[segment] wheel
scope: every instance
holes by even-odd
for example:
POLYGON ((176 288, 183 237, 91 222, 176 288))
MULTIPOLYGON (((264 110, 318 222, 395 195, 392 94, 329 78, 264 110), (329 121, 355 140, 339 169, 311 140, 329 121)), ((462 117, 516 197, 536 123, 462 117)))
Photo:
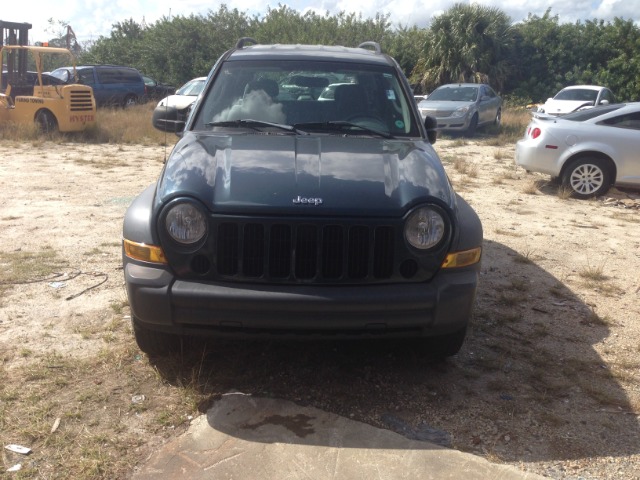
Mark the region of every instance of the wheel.
POLYGON ((497 113, 494 121, 494 125, 498 127, 501 125, 501 109, 500 107, 497 111, 497 113))
POLYGON ((174 353, 179 351, 181 343, 181 336, 170 334, 146 328, 136 318, 132 316, 132 326, 135 339, 140 350, 151 356, 164 356, 168 354, 174 353))
POLYGON ((51 133, 57 131, 58 127, 56 118, 50 111, 46 110, 41 110, 36 114, 35 121, 37 126, 40 131, 44 133, 51 133))
POLYGON ((587 198, 602 195, 608 191, 611 185, 611 173, 607 164, 604 160, 597 158, 585 157, 572 162, 566 169, 562 177, 562 183, 571 189, 574 195, 578 198, 587 198))
POLYGON ((122 105, 124 109, 129 108, 136 105, 138 102, 137 96, 133 95, 127 95, 124 99, 122 105))
POLYGON ((466 136, 470 137, 474 137, 478 124, 478 117, 477 113, 475 113, 472 118, 468 127, 466 131, 466 136))

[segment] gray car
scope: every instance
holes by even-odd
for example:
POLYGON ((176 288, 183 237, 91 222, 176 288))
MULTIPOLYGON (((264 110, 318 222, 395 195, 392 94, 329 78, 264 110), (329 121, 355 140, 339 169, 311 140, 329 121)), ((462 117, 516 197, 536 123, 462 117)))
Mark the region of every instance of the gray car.
POLYGON ((613 185, 632 187, 640 187, 640 163, 638 155, 640 148, 640 103, 631 103, 600 106, 558 117, 535 112, 522 140, 517 141, 515 163, 529 171, 540 172, 561 180, 579 198, 587 198, 604 194, 613 185))
POLYGON ((464 133, 468 136, 473 136, 477 128, 486 125, 499 125, 501 121, 501 114, 502 100, 491 87, 485 84, 465 83, 442 85, 435 90, 425 99, 419 102, 419 109, 423 118, 430 116, 436 118, 438 130, 464 133))

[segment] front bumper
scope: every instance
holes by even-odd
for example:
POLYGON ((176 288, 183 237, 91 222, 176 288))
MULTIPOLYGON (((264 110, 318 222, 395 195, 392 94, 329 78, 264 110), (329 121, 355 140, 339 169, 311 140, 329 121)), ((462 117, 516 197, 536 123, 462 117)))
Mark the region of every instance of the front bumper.
POLYGON ((169 270, 125 260, 124 274, 132 315, 146 328, 178 334, 206 334, 221 336, 265 335, 327 337, 381 336, 396 337, 435 336, 457 332, 466 327, 471 317, 478 280, 479 264, 466 268, 443 270, 429 283, 386 285, 331 286, 327 285, 255 285, 243 283, 221 283, 186 281, 175 278, 169 270))

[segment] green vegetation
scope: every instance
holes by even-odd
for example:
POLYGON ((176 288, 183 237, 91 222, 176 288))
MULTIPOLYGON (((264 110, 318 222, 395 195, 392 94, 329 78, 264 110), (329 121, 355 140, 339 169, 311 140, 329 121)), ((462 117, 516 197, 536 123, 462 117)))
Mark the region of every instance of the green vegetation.
POLYGON ((262 43, 296 43, 357 45, 363 41, 374 40, 380 43, 384 51, 396 58, 406 74, 414 84, 416 93, 428 92, 441 83, 462 81, 487 82, 497 89, 512 106, 544 101, 565 86, 573 84, 601 84, 610 87, 620 100, 637 100, 640 96, 640 29, 631 19, 615 18, 611 23, 596 19, 572 24, 562 23, 548 9, 543 16, 530 15, 525 19, 512 19, 498 8, 459 3, 435 18, 429 29, 412 26, 392 25, 387 14, 369 18, 354 14, 319 15, 313 12, 302 13, 283 5, 268 9, 264 15, 251 16, 223 4, 215 11, 211 10, 205 15, 163 17, 155 23, 143 26, 130 19, 114 24, 110 36, 87 43, 79 54, 80 63, 115 63, 133 66, 163 81, 179 85, 194 77, 206 75, 217 58, 241 37, 250 36, 262 43))

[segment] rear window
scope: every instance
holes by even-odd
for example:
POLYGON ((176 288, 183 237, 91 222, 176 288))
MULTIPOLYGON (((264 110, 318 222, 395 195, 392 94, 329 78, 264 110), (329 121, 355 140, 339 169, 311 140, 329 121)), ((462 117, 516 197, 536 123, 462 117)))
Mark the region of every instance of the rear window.
POLYGON ((579 122, 584 121, 609 113, 618 109, 624 105, 618 104, 616 105, 611 105, 598 107, 575 112, 560 117, 567 120, 575 121, 579 122))

